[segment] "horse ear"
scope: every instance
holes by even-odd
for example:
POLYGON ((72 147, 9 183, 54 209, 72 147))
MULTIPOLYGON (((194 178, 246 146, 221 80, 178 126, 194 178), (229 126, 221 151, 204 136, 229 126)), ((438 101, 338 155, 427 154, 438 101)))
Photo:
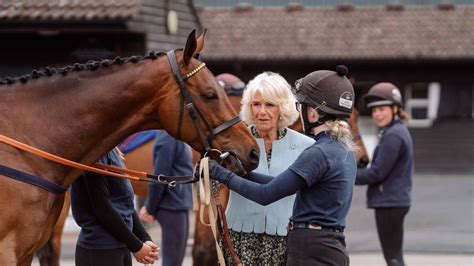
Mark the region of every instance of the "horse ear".
POLYGON ((202 34, 198 37, 197 42, 197 44, 196 53, 200 53, 202 50, 204 46, 204 39, 207 32, 207 28, 205 28, 202 34))
POLYGON ((190 60, 195 52, 196 50, 197 44, 195 34, 196 30, 193 30, 188 36, 185 48, 183 55, 183 60, 186 65, 190 62, 190 60))

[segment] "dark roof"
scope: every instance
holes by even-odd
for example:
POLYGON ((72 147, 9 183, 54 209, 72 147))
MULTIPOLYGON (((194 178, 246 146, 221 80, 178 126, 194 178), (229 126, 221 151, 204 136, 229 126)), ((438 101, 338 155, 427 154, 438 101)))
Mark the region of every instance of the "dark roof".
POLYGON ((204 56, 209 60, 327 60, 350 59, 354 60, 365 59, 372 60, 411 59, 474 59, 474 6, 449 6, 444 8, 437 6, 409 7, 395 6, 391 8, 381 7, 364 8, 351 6, 332 8, 296 7, 289 11, 285 7, 263 8, 247 6, 243 8, 226 9, 208 8, 201 9, 199 13, 203 26, 209 29, 204 56))
POLYGON ((0 0, 0 21, 33 21, 37 22, 46 21, 80 21, 125 20, 130 18, 138 12, 138 0, 0 0))
POLYGON ((218 7, 231 7, 243 3, 249 3, 255 6, 284 6, 295 2, 309 6, 334 6, 343 4, 348 3, 352 3, 357 6, 380 5, 386 5, 392 3, 402 3, 405 5, 434 5, 445 2, 448 2, 456 4, 472 4, 472 0, 194 0, 194 4, 201 6, 218 7))

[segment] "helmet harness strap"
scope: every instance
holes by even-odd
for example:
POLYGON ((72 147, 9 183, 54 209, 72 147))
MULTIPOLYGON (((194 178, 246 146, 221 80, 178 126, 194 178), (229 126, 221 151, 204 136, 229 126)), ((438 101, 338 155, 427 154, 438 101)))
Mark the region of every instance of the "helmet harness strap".
MULTIPOLYGON (((315 122, 309 122, 308 113, 308 107, 312 107, 302 102, 301 106, 304 130, 305 135, 312 135, 312 129, 319 126, 323 125, 326 120, 325 118, 327 114, 326 113, 319 110, 319 107, 314 108, 316 112, 318 112, 319 117, 317 121, 315 122)), ((324 101, 322 105, 326 105, 324 101)))

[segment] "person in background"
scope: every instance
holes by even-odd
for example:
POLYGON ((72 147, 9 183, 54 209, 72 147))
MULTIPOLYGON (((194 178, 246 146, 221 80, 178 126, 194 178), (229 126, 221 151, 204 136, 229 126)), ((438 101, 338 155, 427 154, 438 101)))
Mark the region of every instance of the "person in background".
MULTIPOLYGON (((80 266, 92 266, 107 265, 132 266, 131 251, 137 261, 144 264, 151 264, 159 259, 159 250, 141 224, 137 214, 134 209, 134 197, 131 185, 129 180, 104 175, 92 172, 86 172, 72 184, 71 193, 71 205, 73 217, 81 229, 77 242, 75 256, 75 265, 80 266)), ((120 151, 116 148, 99 160, 100 163, 125 168, 120 151)))
MULTIPOLYGON (((189 231, 189 212, 192 208, 192 189, 191 184, 183 184, 172 187, 165 184, 149 183, 148 188, 148 194, 144 205, 140 211, 140 218, 148 224, 152 224, 154 220, 158 221, 162 230, 162 240, 161 244, 162 260, 162 266, 172 266, 181 265, 184 259, 189 231)), ((172 137, 164 130, 159 130, 156 137, 153 150, 154 172, 155 175, 180 176, 189 176, 193 174, 192 154, 191 149, 187 144, 172 137)))
POLYGON ((368 185, 367 196, 367 207, 375 209, 375 218, 379 238, 387 265, 392 266, 404 265, 402 248, 403 244, 403 227, 404 219, 408 212, 411 204, 411 194, 413 170, 413 146, 411 137, 407 127, 404 122, 408 122, 408 115, 403 111, 401 95, 399 89, 391 83, 383 82, 373 86, 364 98, 368 108, 371 112, 374 121, 379 129, 379 142, 376 147, 370 167, 358 169, 356 181, 356 185, 368 185))
MULTIPOLYGON (((349 126, 344 120, 351 116, 354 98, 354 90, 346 75, 348 71, 345 66, 337 66, 336 72, 325 70, 315 71, 298 80, 295 84, 295 94, 300 106, 300 113, 306 133, 314 137, 315 143, 303 151, 289 167, 276 176, 252 172, 248 174, 243 178, 222 167, 216 161, 210 160, 210 169, 211 177, 226 185, 238 194, 262 205, 267 205, 297 192, 292 214, 289 219, 286 249, 287 257, 286 265, 349 265, 349 260, 345 246, 345 237, 343 232, 346 224, 345 220, 351 204, 352 196, 356 173, 356 162, 354 154, 356 147, 351 136, 349 126)), ((272 156, 271 167, 276 163, 272 156)), ((280 154, 276 150, 272 150, 272 154, 280 154)), ((288 156, 288 149, 284 155, 288 156)), ((246 219, 241 222, 245 225, 246 219)), ((262 105, 257 102, 257 106, 262 105)))
POLYGON ((222 73, 218 75, 217 74, 216 78, 221 86, 225 91, 228 97, 229 96, 241 96, 246 86, 244 82, 239 78, 236 76, 232 74, 226 73, 222 73))
MULTIPOLYGON (((263 72, 252 79, 248 84, 243 94, 241 114, 242 120, 250 126, 250 130, 257 141, 260 151, 260 160, 258 168, 253 172, 269 175, 276 176, 285 170, 305 149, 313 144, 314 140, 287 127, 295 122, 300 116, 295 106, 296 100, 292 94, 290 85, 281 75, 271 72, 263 72)), ((231 190, 226 214, 234 249, 244 265, 284 265, 285 261, 286 238, 287 232, 286 228, 295 199, 295 195, 291 195, 266 206, 261 205, 245 198, 231 190)), ((226 260, 230 265, 232 261, 230 256, 226 251, 226 260)))

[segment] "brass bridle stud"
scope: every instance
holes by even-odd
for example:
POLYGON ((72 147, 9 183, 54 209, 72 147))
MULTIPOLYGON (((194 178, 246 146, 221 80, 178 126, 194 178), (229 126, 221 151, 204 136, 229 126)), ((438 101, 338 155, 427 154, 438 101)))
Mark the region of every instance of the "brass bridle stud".
POLYGON ((203 63, 196 68, 190 72, 185 75, 184 78, 184 79, 188 79, 193 76, 206 66, 206 65, 207 64, 203 63))

